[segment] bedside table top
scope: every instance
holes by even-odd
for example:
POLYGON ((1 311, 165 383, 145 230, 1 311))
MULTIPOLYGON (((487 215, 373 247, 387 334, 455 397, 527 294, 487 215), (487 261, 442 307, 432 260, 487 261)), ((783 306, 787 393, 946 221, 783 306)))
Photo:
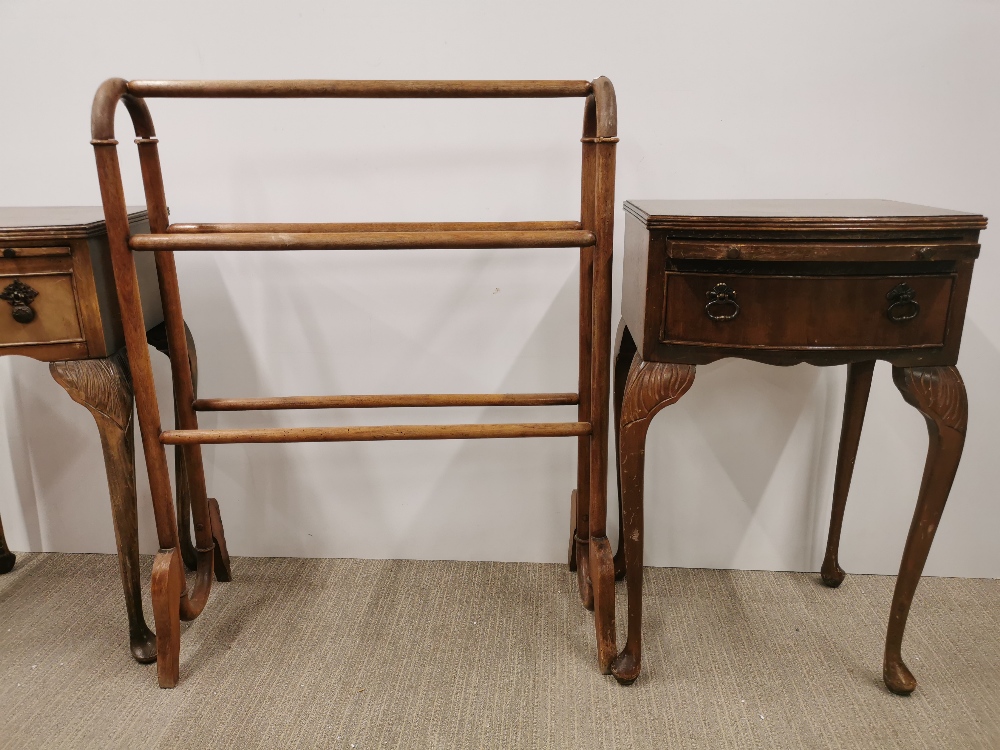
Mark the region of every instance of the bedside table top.
MULTIPOLYGON (((102 206, 58 206, 56 207, 0 207, 0 241, 51 238, 84 238, 104 233, 104 214, 102 206)), ((145 206, 128 206, 130 222, 140 221, 147 217, 145 206)))
POLYGON ((984 229, 987 222, 986 218, 977 214, 887 200, 823 199, 753 199, 749 200, 627 200, 623 208, 651 228, 728 228, 737 229, 804 228, 829 229, 897 229, 903 227, 926 229, 984 229))

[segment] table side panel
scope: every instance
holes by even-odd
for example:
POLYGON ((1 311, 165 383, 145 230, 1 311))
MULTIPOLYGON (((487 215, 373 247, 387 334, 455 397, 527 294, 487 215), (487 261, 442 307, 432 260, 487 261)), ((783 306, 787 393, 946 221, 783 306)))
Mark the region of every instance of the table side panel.
POLYGON ((643 222, 626 212, 625 219, 625 247, 623 261, 623 291, 621 301, 621 315, 635 339, 641 355, 643 350, 641 338, 642 332, 646 330, 646 317, 649 310, 656 310, 655 301, 648 299, 647 280, 651 274, 649 251, 651 242, 650 235, 643 222))
MULTIPOLYGON (((125 345, 117 296, 106 233, 88 238, 90 264, 92 265, 96 299, 100 310, 104 346, 109 355, 125 345)), ((163 321, 154 253, 133 253, 136 267, 145 326, 147 330, 163 321)), ((149 222, 144 218, 130 222, 131 234, 149 234, 149 222)))
POLYGON ((87 239, 73 239, 72 244, 72 257, 77 306, 83 332, 87 342, 89 357, 104 357, 114 352, 106 349, 103 332, 101 311, 98 303, 87 239))

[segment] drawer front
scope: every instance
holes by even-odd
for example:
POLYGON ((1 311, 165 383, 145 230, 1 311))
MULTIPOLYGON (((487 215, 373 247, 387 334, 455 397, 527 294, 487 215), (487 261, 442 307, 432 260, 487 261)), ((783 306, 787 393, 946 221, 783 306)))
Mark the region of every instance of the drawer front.
POLYGON ((3 247, 0 250, 0 258, 6 259, 60 256, 71 256, 71 248, 67 246, 58 246, 56 247, 3 247))
POLYGON ((892 262, 901 261, 918 262, 974 259, 979 256, 980 245, 970 241, 929 239, 923 242, 903 240, 814 242, 802 241, 715 241, 669 240, 667 244, 667 257, 676 260, 803 262, 892 262))
POLYGON ((944 345, 950 301, 955 278, 952 274, 897 276, 778 276, 667 272, 665 280, 665 301, 660 338, 662 342, 760 349, 878 349, 938 347, 944 345))
POLYGON ((0 354, 6 348, 37 344, 48 344, 56 342, 83 342, 83 338, 74 287, 72 272, 55 270, 37 273, 7 273, 0 259, 0 354))

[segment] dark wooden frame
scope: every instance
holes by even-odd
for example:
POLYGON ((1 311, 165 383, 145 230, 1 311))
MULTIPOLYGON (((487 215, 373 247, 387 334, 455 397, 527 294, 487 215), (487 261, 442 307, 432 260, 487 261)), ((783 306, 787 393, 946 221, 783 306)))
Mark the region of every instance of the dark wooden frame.
POLYGON ((571 521, 571 567, 577 569, 583 603, 594 608, 600 667, 606 674, 616 653, 613 604, 614 590, 612 552, 605 532, 611 309, 611 279, 617 115, 613 85, 604 77, 589 81, 147 81, 107 80, 97 91, 92 110, 92 134, 116 284, 121 309, 160 548, 154 563, 152 588, 160 687, 173 687, 178 681, 180 620, 194 620, 206 605, 211 586, 218 514, 207 496, 200 445, 210 443, 572 436, 578 437, 578 476, 571 521), (580 247, 579 394, 430 395, 206 400, 195 399, 173 252, 189 250, 221 250, 466 248, 580 247), (153 124, 145 97, 244 98, 585 98, 582 146, 581 216, 579 221, 463 223, 170 225, 153 124), (399 405, 401 399, 409 406, 577 403, 576 422, 501 424, 235 430, 199 430, 197 411, 224 409, 372 407, 399 405), (154 251, 172 369, 178 429, 165 432, 161 427, 138 290, 133 251, 154 251), (124 102, 134 126, 152 234, 130 237, 114 130, 117 103, 124 102), (187 470, 195 529, 197 576, 192 592, 186 588, 181 561, 182 550, 170 490, 164 444, 177 444, 187 470))

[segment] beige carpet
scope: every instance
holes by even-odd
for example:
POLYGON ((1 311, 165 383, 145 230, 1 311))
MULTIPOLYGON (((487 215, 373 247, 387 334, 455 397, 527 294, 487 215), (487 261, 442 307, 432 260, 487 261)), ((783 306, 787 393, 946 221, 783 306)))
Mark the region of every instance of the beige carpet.
POLYGON ((125 650, 125 620, 114 557, 94 555, 21 555, 13 573, 0 577, 0 748, 601 748, 1000 748, 1000 580, 925 579, 919 588, 903 653, 921 684, 910 698, 892 696, 880 684, 881 652, 892 578, 850 575, 839 591, 823 588, 816 575, 647 568, 644 673, 631 688, 597 673, 592 618, 578 604, 574 580, 561 565, 345 560, 235 559, 233 583, 217 585, 205 614, 187 628, 182 639, 181 684, 171 692, 156 688, 155 666, 137 666, 125 650))

